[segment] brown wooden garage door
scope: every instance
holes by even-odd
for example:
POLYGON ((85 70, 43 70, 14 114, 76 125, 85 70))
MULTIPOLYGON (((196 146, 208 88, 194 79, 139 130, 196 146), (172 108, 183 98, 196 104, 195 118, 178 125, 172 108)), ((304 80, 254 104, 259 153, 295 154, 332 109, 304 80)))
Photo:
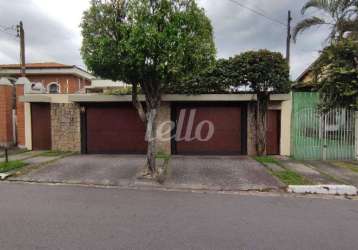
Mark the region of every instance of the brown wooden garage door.
POLYGON ((31 114, 32 136, 32 146, 33 150, 51 150, 51 123, 50 104, 46 103, 31 103, 31 114))
POLYGON ((86 137, 87 145, 87 153, 101 153, 105 154, 116 153, 141 154, 146 152, 147 145, 145 141, 145 128, 144 124, 140 119, 136 111, 131 104, 122 104, 98 105, 92 106, 87 106, 86 117, 86 121, 87 133, 86 137))
POLYGON ((267 154, 270 155, 279 155, 280 153, 280 132, 281 128, 280 127, 281 115, 281 111, 277 110, 269 110, 267 116, 267 134, 266 132, 267 140, 267 154))
MULTIPOLYGON (((181 128, 180 121, 180 115, 185 111, 185 117, 181 131, 181 133, 177 133, 177 137, 174 142, 174 153, 179 154, 189 154, 193 155, 197 154, 220 155, 246 154, 246 114, 245 109, 237 105, 228 106, 226 105, 190 105, 186 104, 182 105, 178 104, 175 109, 175 114, 177 130, 181 128), (189 131, 190 138, 199 133, 197 131, 199 124, 204 121, 210 121, 214 126, 214 133, 211 139, 207 141, 202 141, 198 139, 184 140, 181 138, 189 131), (190 113, 195 111, 195 117, 191 126, 189 121, 190 113)), ((205 139, 208 134, 209 126, 204 124, 200 133, 201 139, 205 139)))

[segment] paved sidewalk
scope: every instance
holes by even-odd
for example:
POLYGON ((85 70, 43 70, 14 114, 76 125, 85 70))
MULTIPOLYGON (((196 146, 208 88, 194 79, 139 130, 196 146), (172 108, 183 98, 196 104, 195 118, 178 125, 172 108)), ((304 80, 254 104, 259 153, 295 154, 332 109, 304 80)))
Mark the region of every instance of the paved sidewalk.
MULTIPOLYGON (((23 160, 29 159, 39 155, 46 151, 30 151, 26 152, 17 154, 9 155, 9 159, 10 161, 23 160)), ((4 162, 5 161, 5 157, 0 157, 0 162, 4 162)))
POLYGON ((303 163, 299 161, 287 160, 283 161, 281 161, 281 164, 285 166, 286 168, 299 174, 306 178, 309 181, 316 185, 327 184, 342 184, 342 182, 326 174, 324 174, 317 170, 314 166, 307 162, 303 163))
POLYGON ((320 171, 332 176, 338 180, 346 184, 354 185, 354 186, 358 187, 358 173, 355 172, 351 170, 341 167, 335 165, 330 162, 324 161, 309 161, 307 162, 316 168, 320 171))

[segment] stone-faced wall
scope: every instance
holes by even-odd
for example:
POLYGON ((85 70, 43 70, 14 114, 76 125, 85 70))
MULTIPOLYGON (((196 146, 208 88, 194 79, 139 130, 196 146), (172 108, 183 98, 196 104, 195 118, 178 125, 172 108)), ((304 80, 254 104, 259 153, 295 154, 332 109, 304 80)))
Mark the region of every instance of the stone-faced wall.
POLYGON ((81 142, 80 119, 80 107, 78 104, 70 103, 52 103, 51 106, 52 147, 52 150, 64 151, 81 152, 81 142))
POLYGON ((253 156, 257 155, 256 146, 256 127, 255 120, 256 108, 256 104, 255 102, 251 102, 249 103, 248 103, 247 122, 247 153, 249 156, 253 156))
POLYGON ((164 153, 170 155, 171 153, 171 106, 169 102, 163 102, 158 113, 157 120, 157 136, 159 136, 158 140, 157 141, 157 152, 162 153, 164 153))

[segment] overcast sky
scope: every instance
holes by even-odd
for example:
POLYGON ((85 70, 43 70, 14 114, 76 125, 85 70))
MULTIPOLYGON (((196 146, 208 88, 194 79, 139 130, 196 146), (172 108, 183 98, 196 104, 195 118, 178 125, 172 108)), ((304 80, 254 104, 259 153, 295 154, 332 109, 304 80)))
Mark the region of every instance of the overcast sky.
MULTIPOLYGON (((23 20, 26 33, 27 57, 27 62, 37 62, 52 61, 85 67, 80 55, 81 39, 81 32, 79 27, 83 11, 89 7, 89 0, 0 0, 0 25, 8 27, 17 24, 19 20, 23 20)), ((285 53, 286 41, 286 29, 283 25, 273 22, 237 5, 229 0, 198 0, 199 4, 205 9, 214 26, 216 46, 219 58, 226 58, 247 50, 268 49, 285 53)), ((327 36, 327 29, 312 29, 300 37, 297 43, 292 45, 292 58, 291 62, 292 72, 292 78, 295 79, 311 62, 317 58, 318 52, 322 47, 327 36)), ((293 25, 303 18, 300 13, 300 9, 306 0, 236 0, 246 6, 257 10, 283 23, 287 23, 287 11, 291 8, 294 20, 293 25)), ((9 63, 19 63, 18 42, 16 38, 0 31, 0 64, 9 63)), ((8 30, 8 33, 16 34, 16 31, 8 30)))

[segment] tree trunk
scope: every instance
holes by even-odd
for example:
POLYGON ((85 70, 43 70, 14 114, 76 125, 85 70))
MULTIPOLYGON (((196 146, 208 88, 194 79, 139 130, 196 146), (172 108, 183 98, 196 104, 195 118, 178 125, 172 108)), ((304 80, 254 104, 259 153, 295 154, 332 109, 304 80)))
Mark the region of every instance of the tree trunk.
POLYGON ((267 93, 260 93, 258 94, 257 95, 257 102, 256 123, 256 131, 257 137, 256 146, 257 154, 260 156, 266 155, 267 151, 266 150, 267 140, 266 136, 267 128, 267 114, 269 99, 269 94, 267 93))
POLYGON ((156 158, 155 160, 156 152, 156 130, 157 126, 156 122, 157 114, 157 108, 150 108, 147 112, 147 122, 146 139, 148 143, 147 154, 147 167, 150 173, 153 175, 156 173, 156 158))
POLYGON ((138 84, 133 84, 132 87, 132 102, 134 106, 137 110, 139 116, 141 120, 145 123, 146 123, 146 115, 143 107, 141 103, 138 99, 138 84))
POLYGON ((139 115, 142 120, 146 125, 146 132, 147 150, 147 162, 146 166, 148 173, 153 176, 157 173, 156 164, 156 153, 157 121, 157 114, 160 107, 160 93, 158 88, 153 90, 149 87, 151 86, 142 82, 140 85, 145 94, 146 100, 146 109, 144 109, 141 103, 138 99, 137 92, 137 84, 133 84, 132 95, 132 100, 134 105, 137 110, 139 115))

